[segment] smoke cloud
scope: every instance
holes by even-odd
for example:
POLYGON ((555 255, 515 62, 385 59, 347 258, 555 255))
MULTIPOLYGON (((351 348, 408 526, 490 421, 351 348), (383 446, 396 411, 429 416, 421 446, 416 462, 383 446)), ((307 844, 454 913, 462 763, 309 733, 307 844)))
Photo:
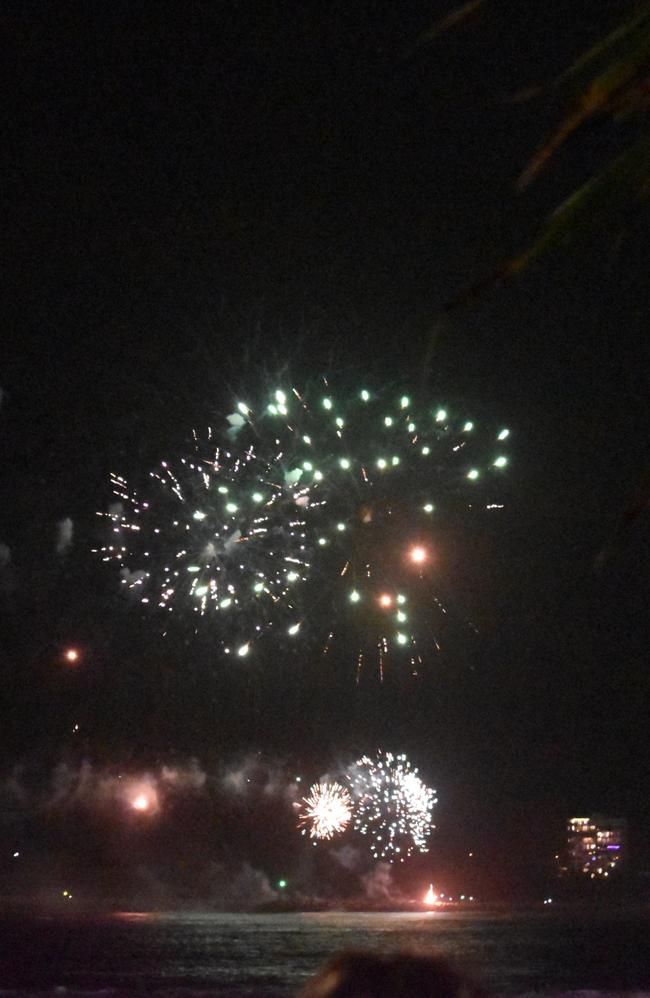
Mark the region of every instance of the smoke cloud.
POLYGON ((15 582, 12 564, 12 555, 10 547, 6 543, 0 542, 0 594, 9 595, 15 589, 15 582))
POLYGON ((71 545, 73 540, 74 526, 71 517, 65 517, 58 522, 57 527, 57 537, 55 550, 58 555, 64 555, 71 545))
POLYGON ((16 765, 6 779, 0 785, 0 813, 6 815, 11 813, 12 809, 23 806, 28 803, 29 797, 27 790, 23 782, 23 775, 24 771, 22 765, 16 765))
POLYGON ((277 892, 272 888, 268 876, 261 871, 254 868, 248 861, 244 861, 240 867, 233 873, 232 869, 224 864, 218 863, 211 864, 208 874, 209 893, 210 901, 214 905, 231 909, 255 907, 273 902, 278 896, 277 892))
POLYGON ((221 778, 222 785, 225 790, 238 796, 259 795, 269 798, 278 798, 293 803, 303 794, 303 787, 300 779, 290 774, 287 768, 279 763, 269 763, 263 760, 257 755, 248 755, 237 765, 226 769, 221 778))
POLYGON ((363 868, 364 862, 359 850, 353 846, 346 845, 338 849, 332 851, 333 858, 345 869, 351 872, 357 872, 363 868))
POLYGON ((143 569, 139 569, 131 570, 125 566, 120 569, 120 575, 122 583, 126 585, 130 589, 141 586, 146 578, 148 573, 143 569))
POLYGON ((198 791, 203 789, 206 783, 207 775, 201 768, 197 760, 193 759, 183 767, 179 767, 163 766, 160 774, 160 779, 165 783, 178 790, 189 790, 198 791))
POLYGON ((98 770, 87 759, 78 766, 71 766, 65 762, 58 764, 53 771, 50 787, 41 800, 40 806, 46 808, 64 808, 80 804, 90 807, 118 802, 136 809, 156 813, 160 808, 164 797, 171 794, 194 793, 202 791, 206 783, 207 775, 193 758, 183 766, 162 766, 160 770, 138 773, 98 770))
POLYGON ((395 890, 392 878, 392 872, 389 864, 379 862, 375 868, 361 878, 364 887, 365 895, 369 900, 375 902, 395 900, 395 890))

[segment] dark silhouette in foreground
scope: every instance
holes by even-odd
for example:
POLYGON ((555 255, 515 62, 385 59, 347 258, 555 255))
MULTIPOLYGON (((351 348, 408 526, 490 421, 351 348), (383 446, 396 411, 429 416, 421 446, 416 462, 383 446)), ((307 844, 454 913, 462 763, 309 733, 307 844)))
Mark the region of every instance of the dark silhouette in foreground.
POLYGON ((301 992, 301 998, 408 998, 484 998, 484 992, 459 974, 442 957, 400 952, 385 955, 364 951, 349 951, 336 954, 326 960, 315 976, 307 984, 301 992))

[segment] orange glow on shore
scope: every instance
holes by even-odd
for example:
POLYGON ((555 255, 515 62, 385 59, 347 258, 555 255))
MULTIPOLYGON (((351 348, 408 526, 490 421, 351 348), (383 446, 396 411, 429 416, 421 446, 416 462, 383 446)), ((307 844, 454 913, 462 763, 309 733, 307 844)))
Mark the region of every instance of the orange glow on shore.
POLYGON ((423 903, 427 905, 435 905, 438 901, 438 895, 434 891, 431 883, 423 899, 423 903))
POLYGON ((417 545, 412 547, 410 551, 410 557, 411 561, 417 564, 423 564, 427 559, 427 552, 425 548, 421 546, 417 545))
POLYGON ((149 798, 144 794, 140 794, 132 800, 131 805, 134 810, 141 811, 145 811, 149 809, 150 803, 149 798))
POLYGON ((388 608, 392 605, 393 601, 392 597, 388 594, 382 594, 379 598, 379 604, 384 608, 388 608))

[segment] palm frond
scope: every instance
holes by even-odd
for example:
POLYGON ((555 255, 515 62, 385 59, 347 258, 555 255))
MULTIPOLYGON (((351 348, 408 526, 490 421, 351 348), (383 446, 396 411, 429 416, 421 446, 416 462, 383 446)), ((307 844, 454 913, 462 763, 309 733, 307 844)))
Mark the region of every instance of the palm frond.
POLYGON ((565 86, 567 82, 581 78, 580 87, 574 90, 572 105, 568 113, 533 157, 520 176, 518 183, 520 189, 529 185, 539 174, 553 156, 580 127, 597 115, 632 113, 636 110, 644 110, 647 97, 643 84, 650 65, 650 3, 645 3, 636 16, 615 30, 572 65, 557 81, 557 86, 565 86), (586 69, 596 70, 595 75, 591 72, 585 81, 584 76, 586 69), (602 59, 608 59, 602 66, 602 59))
POLYGON ((420 34, 406 54, 406 58, 410 57, 421 48, 434 42, 442 35, 452 28, 457 26, 468 19, 484 5, 485 0, 470 0, 445 15, 430 28, 420 34))

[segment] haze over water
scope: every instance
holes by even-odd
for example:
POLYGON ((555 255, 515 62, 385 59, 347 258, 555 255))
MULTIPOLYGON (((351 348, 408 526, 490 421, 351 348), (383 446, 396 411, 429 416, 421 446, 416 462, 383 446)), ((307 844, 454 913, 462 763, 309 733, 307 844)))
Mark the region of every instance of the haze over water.
POLYGON ((168 998, 222 995, 293 995, 327 956, 342 948, 365 947, 382 950, 410 948, 445 954, 462 970, 474 976, 494 995, 564 994, 582 992, 605 994, 650 992, 650 917, 647 911, 624 909, 611 911, 555 910, 532 912, 339 913, 241 914, 118 913, 94 918, 73 915, 1 921, 0 994, 30 996, 54 995, 161 996, 168 998))

